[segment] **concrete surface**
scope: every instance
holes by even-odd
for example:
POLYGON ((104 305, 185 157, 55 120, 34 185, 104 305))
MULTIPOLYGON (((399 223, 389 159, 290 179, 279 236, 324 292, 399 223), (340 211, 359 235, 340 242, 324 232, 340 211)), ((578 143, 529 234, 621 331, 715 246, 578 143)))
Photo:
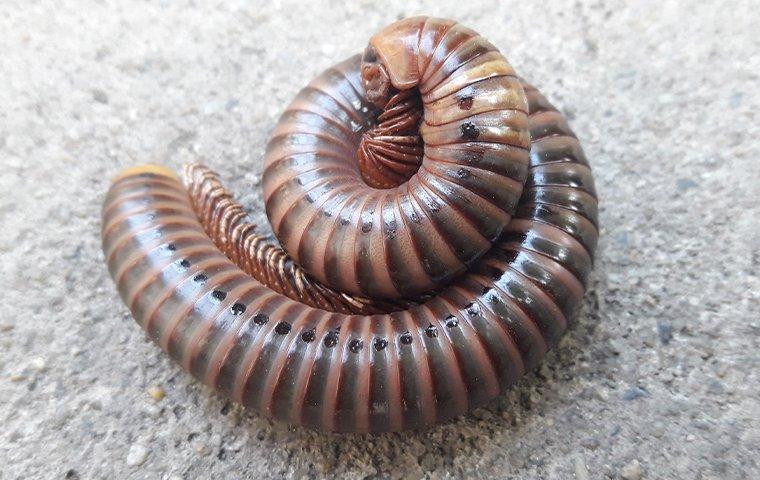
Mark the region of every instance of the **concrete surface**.
POLYGON ((0 2, 0 279, 0 479, 83 479, 306 478, 339 476, 353 478, 512 478, 739 479, 760 477, 759 279, 760 253, 759 7, 750 0, 654 1, 467 2, 439 0, 412 7, 408 1, 377 2, 193 1, 4 1, 0 2), (539 370, 488 409, 426 432, 366 437, 324 435, 274 424, 230 405, 184 373, 148 341, 121 304, 103 266, 99 237, 99 208, 110 177, 122 167, 149 160, 178 168, 185 161, 203 161, 219 170, 255 213, 261 210, 258 176, 263 147, 278 113, 301 86, 322 69, 362 48, 371 32, 396 18, 422 12, 456 18, 491 38, 524 74, 569 115, 595 168, 602 205, 603 233, 593 285, 575 327, 539 370))

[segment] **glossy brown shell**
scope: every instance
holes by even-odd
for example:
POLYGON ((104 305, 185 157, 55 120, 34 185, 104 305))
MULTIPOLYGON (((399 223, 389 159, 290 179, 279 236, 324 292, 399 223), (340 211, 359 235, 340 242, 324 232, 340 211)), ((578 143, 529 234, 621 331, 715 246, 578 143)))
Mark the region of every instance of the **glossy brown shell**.
MULTIPOLYGON (((535 366, 566 329, 568 320, 582 297, 597 238, 597 205, 591 172, 579 144, 564 119, 537 90, 515 79, 525 97, 525 128, 530 140, 530 154, 513 144, 507 149, 458 141, 434 146, 427 136, 424 150, 443 148, 451 157, 429 167, 445 177, 463 168, 469 172, 458 186, 444 188, 460 199, 474 191, 494 189, 488 200, 478 193, 469 205, 447 212, 465 225, 463 212, 478 206, 495 224, 486 236, 479 230, 473 244, 492 236, 496 242, 463 273, 425 301, 390 313, 367 315, 340 314, 309 305, 321 301, 299 296, 298 289, 324 288, 328 299, 341 293, 305 273, 297 262, 283 275, 282 265, 293 260, 282 250, 257 258, 264 249, 278 248, 259 241, 231 199, 214 187, 193 189, 205 183, 200 177, 190 181, 193 202, 178 177, 159 167, 139 167, 121 174, 110 189, 103 207, 103 246, 109 270, 125 303, 150 337, 195 377, 239 403, 282 421, 328 431, 377 432, 429 426, 488 402, 535 366), (286 284, 273 289, 250 276, 265 280, 279 273, 286 284), (248 248, 224 246, 232 239, 248 241, 248 248), (305 287, 296 276, 314 282, 305 287), (503 192, 494 185, 510 185, 503 192)), ((411 211, 425 212, 427 234, 398 258, 420 258, 447 242, 439 237, 473 231, 438 231, 434 210, 395 210, 389 199, 400 197, 399 191, 369 190, 349 162, 376 112, 366 101, 359 76, 360 60, 355 56, 320 75, 286 111, 269 149, 266 179, 267 207, 275 212, 274 226, 293 232, 311 221, 284 221, 287 203, 274 193, 284 182, 293 185, 287 196, 303 217, 326 219, 320 227, 303 229, 286 251, 298 250, 311 271, 327 253, 309 254, 307 246, 321 252, 331 249, 338 265, 346 254, 389 283, 376 287, 383 293, 404 288, 389 274, 388 233, 401 237, 400 221, 411 220, 411 211), (347 226, 339 226, 349 198, 340 210, 328 201, 346 184, 376 200, 372 216, 365 207, 353 209, 347 226), (332 246, 334 232, 341 228, 363 256, 332 246), (319 152, 301 152, 305 145, 319 146, 319 152), (330 150, 334 155, 321 160, 320 152, 330 150), (394 217, 396 228, 387 226, 394 217)), ((450 91, 451 101, 465 89, 476 93, 486 79, 450 91)), ((352 293, 367 294, 367 283, 345 295, 351 310, 352 293)), ((436 192, 442 212, 446 196, 436 192)), ((419 232, 409 229, 403 234, 412 239, 419 232)), ((422 268, 428 280, 438 278, 422 268)), ((439 284, 430 280, 422 291, 439 284)), ((435 173, 428 180, 443 183, 435 173)))
POLYGON ((398 22, 374 37, 371 42, 381 57, 401 35, 411 35, 417 43, 394 57, 388 54, 391 78, 396 70, 408 73, 410 63, 420 70, 415 78, 408 74, 393 87, 418 88, 424 107, 424 121, 419 128, 424 144, 424 156, 418 172, 400 186, 381 190, 366 184, 357 166, 357 145, 361 133, 374 125, 373 105, 364 98, 362 84, 346 73, 357 68, 355 59, 341 63, 321 75, 299 93, 278 122, 266 152, 262 183, 267 215, 278 240, 294 260, 319 281, 339 291, 376 298, 398 298, 428 292, 448 283, 488 251, 509 221, 522 191, 528 162, 529 136, 525 95, 512 67, 490 43, 473 31, 450 21, 414 18, 398 22), (476 166, 470 159, 475 152, 481 157, 476 166))

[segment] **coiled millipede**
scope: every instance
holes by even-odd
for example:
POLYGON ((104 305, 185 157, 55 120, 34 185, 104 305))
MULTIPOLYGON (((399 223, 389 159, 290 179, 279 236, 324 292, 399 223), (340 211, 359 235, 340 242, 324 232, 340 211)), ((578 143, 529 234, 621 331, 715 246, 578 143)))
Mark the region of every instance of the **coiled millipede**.
POLYGON ((301 91, 279 120, 267 149, 263 181, 266 210, 281 247, 247 223, 245 213, 211 171, 199 165, 187 168, 185 183, 164 167, 140 165, 117 176, 103 205, 102 243, 108 267, 124 302, 150 337, 196 378, 225 395, 272 418, 325 431, 378 432, 424 427, 457 416, 496 397, 536 364, 567 329, 568 319, 582 298, 598 234, 596 197, 591 172, 578 141, 561 114, 534 88, 521 80, 496 48, 474 32, 450 20, 416 17, 392 24, 373 37, 363 57, 355 56, 325 71, 301 91))

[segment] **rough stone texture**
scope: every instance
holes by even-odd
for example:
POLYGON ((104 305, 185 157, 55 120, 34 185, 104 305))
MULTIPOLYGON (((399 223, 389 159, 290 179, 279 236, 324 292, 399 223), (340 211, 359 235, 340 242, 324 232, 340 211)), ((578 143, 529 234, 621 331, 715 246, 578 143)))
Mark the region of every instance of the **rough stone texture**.
POLYGON ((399 478, 417 477, 720 479, 758 478, 760 442, 760 318, 760 127, 758 6, 753 2, 638 0, 487 3, 431 0, 413 9, 408 2, 332 1, 323 6, 281 1, 151 2, 6 0, 0 10, 0 252, 0 312, 0 478, 307 478, 327 476, 399 478), (574 328, 542 367, 489 408, 430 431, 369 437, 325 435, 271 423, 225 402, 179 369, 144 336, 120 302, 103 265, 99 239, 99 208, 110 177, 123 167, 148 160, 177 168, 186 161, 203 161, 220 171, 260 220, 259 176, 263 146, 278 114, 295 92, 320 70, 362 48, 371 32, 396 18, 422 12, 456 18, 485 34, 570 117, 594 166, 602 205, 602 237, 593 285, 574 328))

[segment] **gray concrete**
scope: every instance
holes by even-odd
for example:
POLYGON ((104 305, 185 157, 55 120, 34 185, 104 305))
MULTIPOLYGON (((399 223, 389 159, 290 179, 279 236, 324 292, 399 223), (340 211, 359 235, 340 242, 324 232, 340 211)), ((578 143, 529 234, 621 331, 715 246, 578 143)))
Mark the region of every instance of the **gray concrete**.
POLYGON ((440 0, 413 9, 408 2, 333 1, 321 8, 300 2, 192 1, 5 1, 0 5, 0 279, 0 478, 309 478, 327 476, 398 478, 481 476, 495 478, 739 479, 760 477, 759 362, 760 160, 760 43, 758 6, 750 0, 640 1, 485 2, 440 0), (99 207, 110 177, 123 167, 148 160, 176 167, 187 161, 203 161, 219 170, 254 212, 260 212, 259 176, 263 146, 279 111, 305 82, 322 69, 363 47, 369 34, 395 18, 421 12, 457 18, 485 34, 570 117, 594 166, 602 204, 602 238, 593 285, 574 328, 541 368, 488 409, 426 432, 363 437, 325 435, 274 424, 229 404, 184 373, 148 341, 121 304, 103 265, 99 239, 99 207))

